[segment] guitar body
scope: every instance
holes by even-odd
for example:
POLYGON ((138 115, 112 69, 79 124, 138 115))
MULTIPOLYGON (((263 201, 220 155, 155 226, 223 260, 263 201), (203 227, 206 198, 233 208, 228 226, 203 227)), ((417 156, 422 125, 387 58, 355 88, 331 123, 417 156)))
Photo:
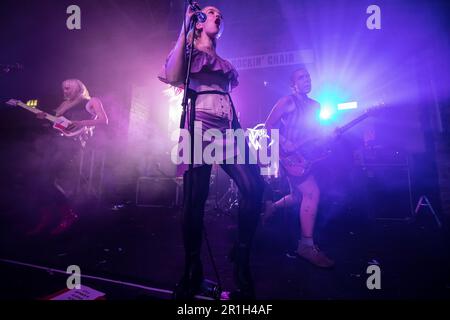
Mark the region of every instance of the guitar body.
POLYGON ((284 153, 285 154, 281 153, 280 158, 280 162, 286 172, 289 176, 298 177, 302 177, 308 174, 313 166, 315 164, 327 158, 331 153, 330 149, 324 145, 328 146, 328 143, 323 143, 322 145, 316 141, 314 143, 308 144, 303 146, 302 149, 288 154, 284 153))
POLYGON ((303 157, 299 154, 293 154, 289 156, 287 156, 284 158, 280 159, 281 166, 283 167, 285 171, 288 176, 299 177, 301 177, 307 174, 310 170, 310 162, 308 161, 303 157))
POLYGON ((79 128, 71 130, 68 129, 72 123, 71 121, 64 117, 60 116, 61 117, 56 117, 54 122, 53 124, 53 128, 57 130, 67 137, 76 137, 90 130, 86 127, 79 128))
POLYGON ((288 153, 284 152, 280 152, 280 163, 281 165, 289 176, 298 177, 303 177, 309 173, 313 165, 327 158, 331 153, 331 148, 335 140, 341 135, 348 130, 368 117, 386 108, 382 102, 380 105, 369 108, 362 114, 343 126, 335 130, 334 136, 323 139, 314 139, 311 143, 302 144, 298 147, 294 148, 294 151, 288 153))

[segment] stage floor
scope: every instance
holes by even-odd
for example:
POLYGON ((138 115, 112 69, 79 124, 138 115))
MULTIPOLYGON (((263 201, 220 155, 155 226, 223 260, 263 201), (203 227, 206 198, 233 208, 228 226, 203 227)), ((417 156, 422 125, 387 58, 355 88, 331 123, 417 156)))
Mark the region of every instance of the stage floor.
MULTIPOLYGON (((136 300, 171 299, 170 293, 181 274, 183 259, 179 210, 164 208, 140 208, 129 206, 116 211, 109 208, 82 210, 78 221, 67 231, 57 236, 51 236, 47 231, 31 237, 24 232, 29 225, 20 220, 21 215, 13 212, 2 213, 0 258, 9 260, 0 262, 1 285, 0 299, 41 299, 65 288, 68 275, 38 268, 43 267, 65 271, 69 265, 79 265, 82 276, 92 276, 97 278, 82 278, 82 283, 105 293, 108 300, 136 300)), ((300 259, 287 257, 286 213, 281 213, 264 226, 259 225, 254 243, 254 250, 251 261, 258 299, 286 299, 290 300, 311 299, 331 300, 340 299, 417 299, 450 298, 450 270, 446 239, 433 223, 432 219, 426 215, 414 223, 363 220, 360 215, 345 214, 326 221, 318 220, 318 244, 336 263, 335 268, 328 270, 319 269, 300 259), (368 265, 372 263, 379 264, 381 271, 381 290, 369 290, 366 285, 368 265)), ((223 286, 227 290, 233 289, 232 266, 227 257, 236 232, 236 215, 210 211, 205 214, 205 223, 210 244, 223 286)), ((203 250, 203 260, 206 278, 216 279, 205 244, 203 250)))

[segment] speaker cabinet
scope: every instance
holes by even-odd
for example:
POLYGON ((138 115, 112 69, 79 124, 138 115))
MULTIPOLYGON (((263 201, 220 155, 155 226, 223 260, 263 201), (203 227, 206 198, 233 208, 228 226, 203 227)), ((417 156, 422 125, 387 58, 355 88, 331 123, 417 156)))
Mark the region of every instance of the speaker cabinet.
POLYGON ((412 194, 411 185, 411 180, 409 166, 405 165, 377 165, 373 164, 361 168, 365 182, 365 189, 369 216, 374 219, 383 220, 407 220, 411 218, 413 214, 412 194))
POLYGON ((141 177, 137 179, 136 194, 136 205, 142 207, 167 207, 172 208, 179 204, 180 200, 181 189, 179 184, 175 178, 157 177, 141 177))

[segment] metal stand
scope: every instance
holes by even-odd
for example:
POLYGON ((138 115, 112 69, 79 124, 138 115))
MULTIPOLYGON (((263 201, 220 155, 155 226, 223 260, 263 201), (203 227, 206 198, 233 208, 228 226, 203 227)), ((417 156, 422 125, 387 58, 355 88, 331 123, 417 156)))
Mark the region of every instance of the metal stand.
POLYGON ((219 187, 219 166, 214 164, 212 171, 210 182, 210 189, 215 191, 211 192, 207 202, 208 206, 208 212, 212 212, 228 214, 232 212, 232 210, 238 206, 238 197, 239 191, 233 180, 229 178, 229 186, 226 192, 222 194, 222 192, 219 187))
POLYGON ((75 194, 76 198, 79 199, 85 196, 92 196, 96 198, 99 204, 102 198, 104 173, 105 155, 103 151, 90 148, 81 148, 78 181, 75 194))
POLYGON ((238 198, 238 194, 239 192, 237 187, 232 179, 230 179, 230 184, 228 189, 225 193, 219 200, 217 204, 219 209, 221 209, 223 212, 230 213, 234 210, 233 209, 238 207, 239 203, 238 198))
POLYGON ((421 207, 427 207, 430 211, 431 212, 436 223, 439 228, 442 228, 442 224, 440 220, 430 202, 426 196, 425 195, 421 195, 423 196, 420 196, 419 200, 415 209, 414 214, 412 219, 415 220, 417 217, 419 213, 421 207))
POLYGON ((176 185, 175 205, 175 207, 180 208, 182 208, 183 202, 183 178, 181 177, 175 177, 173 179, 176 185))

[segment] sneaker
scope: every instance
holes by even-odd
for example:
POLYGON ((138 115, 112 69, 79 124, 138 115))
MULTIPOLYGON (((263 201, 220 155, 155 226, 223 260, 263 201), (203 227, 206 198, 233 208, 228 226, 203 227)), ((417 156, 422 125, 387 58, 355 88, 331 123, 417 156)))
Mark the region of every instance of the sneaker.
POLYGON ((294 259, 298 258, 299 257, 298 253, 294 250, 290 250, 285 252, 287 253, 285 254, 287 258, 294 259))
POLYGON ((297 250, 298 255, 318 267, 325 268, 329 268, 333 266, 334 266, 334 261, 329 258, 323 253, 320 250, 317 246, 310 246, 300 245, 298 249, 297 250))

